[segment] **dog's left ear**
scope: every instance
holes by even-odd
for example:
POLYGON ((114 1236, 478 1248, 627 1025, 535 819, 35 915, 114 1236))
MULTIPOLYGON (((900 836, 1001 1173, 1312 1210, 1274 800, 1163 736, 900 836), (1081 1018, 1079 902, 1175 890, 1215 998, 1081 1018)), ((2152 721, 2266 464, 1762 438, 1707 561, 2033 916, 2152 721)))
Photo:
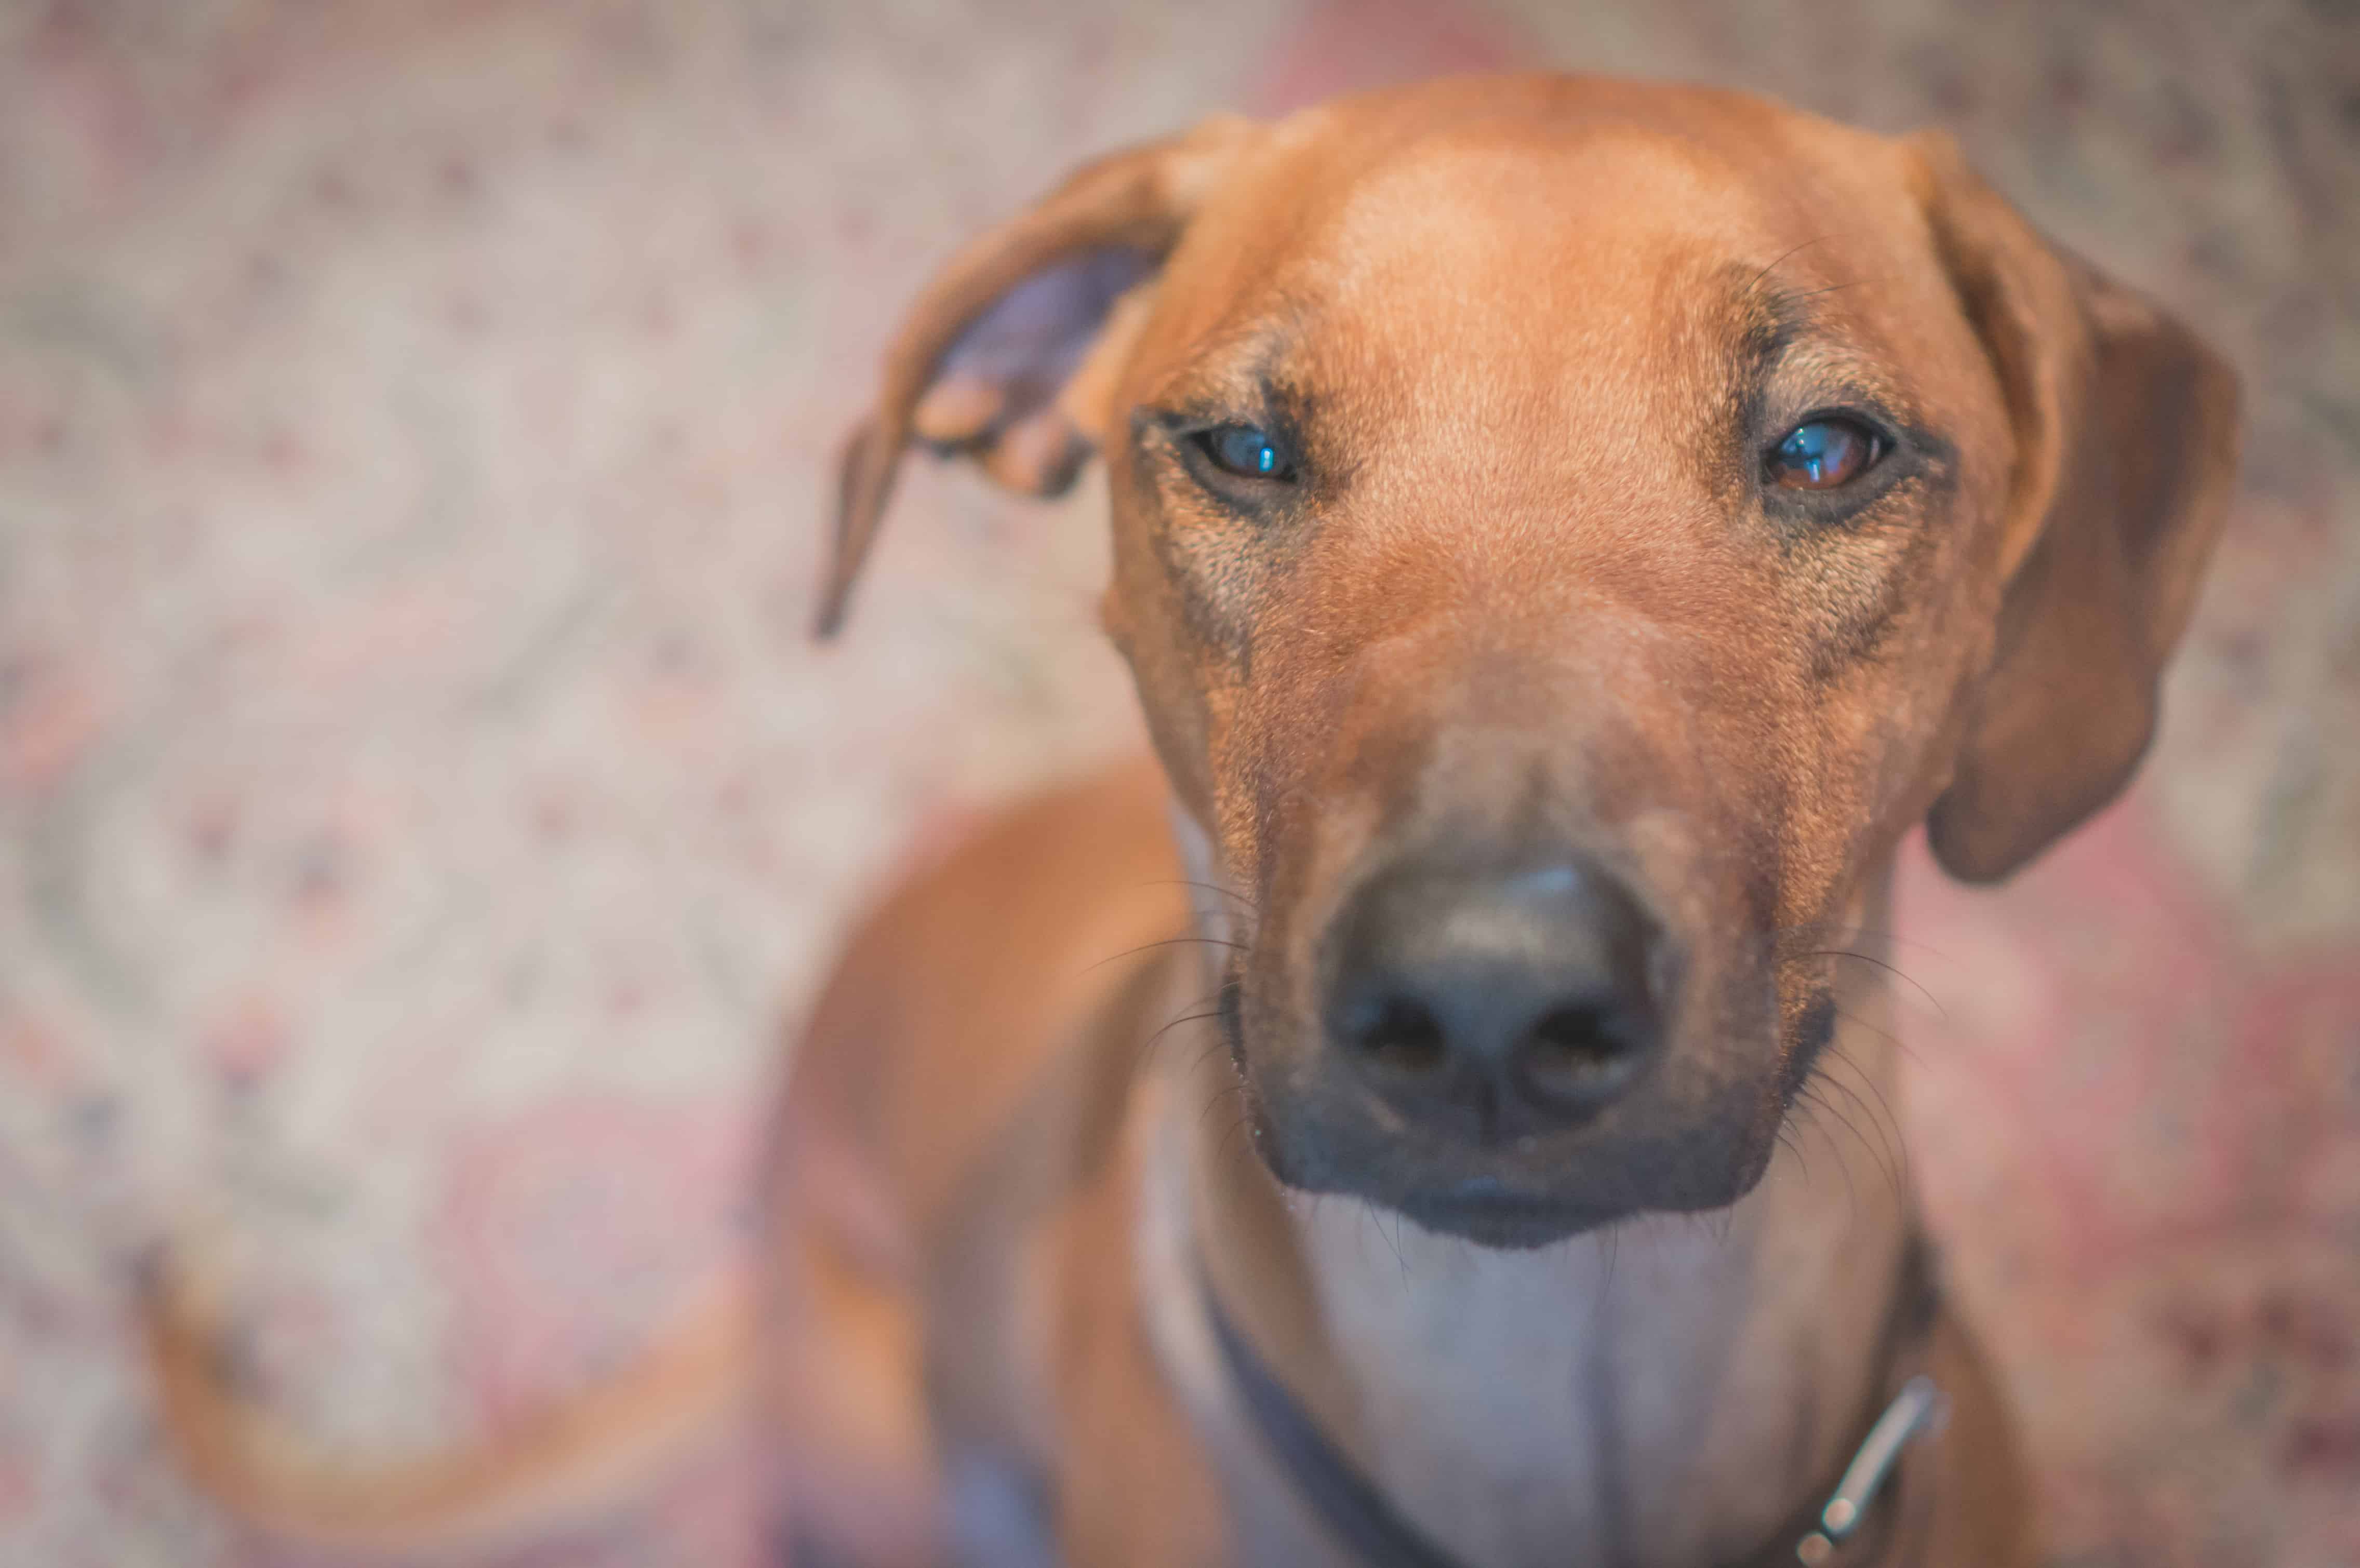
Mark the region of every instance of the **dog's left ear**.
POLYGON ((876 403, 846 448, 840 477, 835 550, 816 617, 817 636, 832 636, 877 531, 902 452, 913 437, 942 450, 973 455, 994 481, 1021 493, 1045 496, 1064 490, 1102 435, 1119 362, 1145 318, 1144 289, 1206 196, 1260 131, 1244 119, 1221 115, 1181 136, 1117 152, 1086 165, 1034 206, 970 244, 939 272, 912 306, 889 350, 876 403))
POLYGON ((1970 701, 1954 776, 1928 815, 1930 847, 1949 873, 1972 882, 2005 877, 2114 798, 2128 780, 2154 734, 2161 671, 2189 621, 2205 565, 2225 517, 2235 469, 2239 395, 2235 373, 2191 332, 2147 300, 2049 243, 1975 175, 1948 136, 1926 133, 1911 139, 1922 200, 1940 256, 1998 376, 2016 438, 2013 483, 2001 549, 2005 584, 1992 662, 1970 701))

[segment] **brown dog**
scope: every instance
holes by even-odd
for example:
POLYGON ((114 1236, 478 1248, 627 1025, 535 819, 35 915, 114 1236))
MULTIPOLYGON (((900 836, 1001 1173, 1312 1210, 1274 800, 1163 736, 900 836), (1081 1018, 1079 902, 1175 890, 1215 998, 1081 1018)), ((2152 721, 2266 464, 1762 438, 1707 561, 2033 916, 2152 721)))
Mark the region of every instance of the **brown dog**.
MULTIPOLYGON (((1156 1563, 2026 1563, 2030 1533, 2003 1409, 1962 1329, 1929 1290, 1909 1196, 1873 1139, 1826 1132, 1886 1114, 1896 1074, 1880 958, 1895 844, 1918 822, 1953 874, 2002 877, 2117 792, 2139 758, 2229 491, 2236 420, 2233 375, 2170 319, 2042 240, 1936 136, 1888 141, 1728 93, 1558 77, 1448 81, 1341 101, 1267 127, 1227 120, 1098 162, 954 261, 915 307, 850 455, 823 627, 834 628, 911 441, 970 452, 1003 485, 1054 492, 1093 447, 1107 457, 1117 548, 1104 624, 1132 666, 1160 760, 1029 805, 890 900, 853 943, 799 1052, 781 1125, 759 1329, 791 1520, 818 1561, 1156 1563)), ((537 1454, 447 1468, 442 1502, 481 1513, 605 1450, 580 1433, 646 1427, 733 1380, 726 1309, 645 1377, 537 1454)), ((337 1508, 236 1436, 242 1418, 168 1312, 158 1340, 181 1435, 213 1477, 267 1517, 333 1533, 337 1508)), ((339 1493, 347 1523, 435 1502, 411 1480, 339 1493)))

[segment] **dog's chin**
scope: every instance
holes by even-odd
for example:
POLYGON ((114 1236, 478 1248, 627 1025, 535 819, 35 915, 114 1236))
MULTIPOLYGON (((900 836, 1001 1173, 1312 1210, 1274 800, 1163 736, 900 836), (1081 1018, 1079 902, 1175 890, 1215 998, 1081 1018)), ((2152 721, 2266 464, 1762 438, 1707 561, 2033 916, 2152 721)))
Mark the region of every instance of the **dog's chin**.
POLYGON ((1699 1129, 1685 1136, 1584 1138, 1576 1134, 1554 1155, 1463 1149, 1427 1151, 1424 1157, 1351 1136, 1322 1137, 1334 1129, 1289 1125, 1256 1111, 1251 1144, 1278 1182, 1295 1191, 1349 1197, 1401 1214, 1424 1230, 1499 1250, 1524 1250, 1546 1247, 1649 1214, 1702 1213, 1723 1209, 1742 1200, 1761 1180, 1768 1163, 1748 1149, 1757 1140, 1699 1129))

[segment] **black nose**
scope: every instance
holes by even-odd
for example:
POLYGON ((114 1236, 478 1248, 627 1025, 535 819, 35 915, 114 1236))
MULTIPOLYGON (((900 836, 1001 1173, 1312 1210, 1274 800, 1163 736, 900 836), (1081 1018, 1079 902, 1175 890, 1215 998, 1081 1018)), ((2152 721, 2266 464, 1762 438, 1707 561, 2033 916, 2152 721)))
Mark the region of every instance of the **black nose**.
POLYGON ((1383 1098, 1404 1115, 1437 1128, 1482 1139, 1513 1138, 1568 1126, 1594 1114, 1634 1083, 1659 1043, 1660 1012, 1653 975, 1662 933, 1622 883, 1582 863, 1557 862, 1497 873, 1409 863, 1379 875, 1350 901, 1336 925, 1327 1020, 1331 1036, 1383 1098))

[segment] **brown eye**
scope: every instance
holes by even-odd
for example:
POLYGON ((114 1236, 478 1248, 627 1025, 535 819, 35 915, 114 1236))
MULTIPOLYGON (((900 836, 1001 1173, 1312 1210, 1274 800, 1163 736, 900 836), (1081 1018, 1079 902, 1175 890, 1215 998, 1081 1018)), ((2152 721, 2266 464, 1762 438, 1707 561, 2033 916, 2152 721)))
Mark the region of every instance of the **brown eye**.
POLYGON ((1778 443, 1768 459, 1769 476, 1779 487, 1824 491, 1841 486, 1867 470, 1884 454, 1884 441, 1875 432, 1850 419, 1829 418, 1810 420, 1796 428, 1778 443))

